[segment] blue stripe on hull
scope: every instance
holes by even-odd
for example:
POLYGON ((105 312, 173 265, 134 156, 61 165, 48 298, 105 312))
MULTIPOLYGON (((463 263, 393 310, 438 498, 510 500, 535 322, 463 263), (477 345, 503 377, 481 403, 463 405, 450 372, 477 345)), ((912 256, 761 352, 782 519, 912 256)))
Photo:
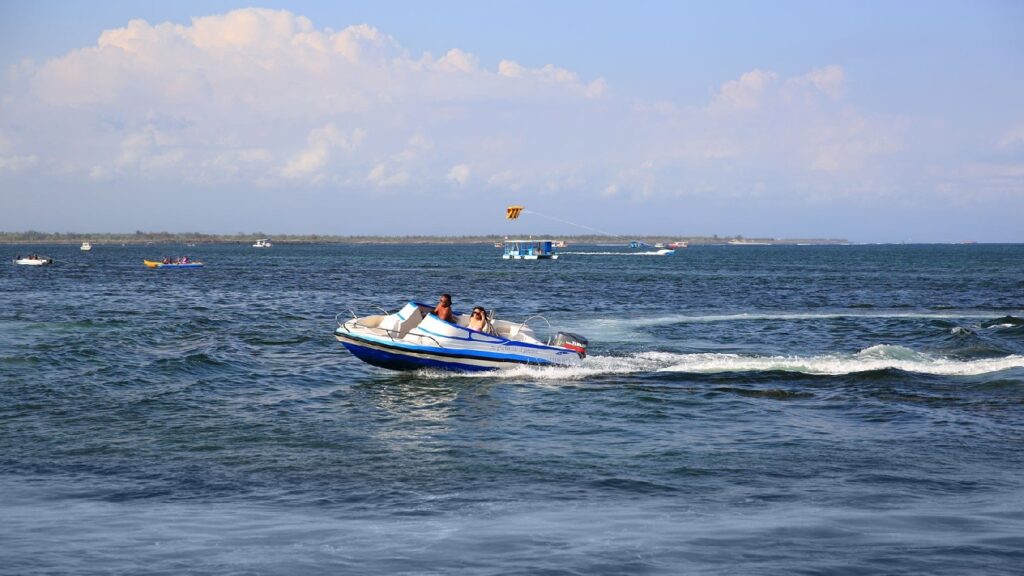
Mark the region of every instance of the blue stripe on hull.
POLYGON ((496 370, 498 368, 466 364, 410 356, 357 345, 349 342, 341 342, 353 355, 369 364, 388 369, 397 370, 417 370, 426 368, 468 372, 496 370))

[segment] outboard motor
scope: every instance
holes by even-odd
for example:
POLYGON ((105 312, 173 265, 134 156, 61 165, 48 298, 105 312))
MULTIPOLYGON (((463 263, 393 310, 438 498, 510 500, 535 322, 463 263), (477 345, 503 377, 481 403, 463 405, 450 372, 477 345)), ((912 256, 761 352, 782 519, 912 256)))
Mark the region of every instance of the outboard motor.
POLYGON ((558 332, 554 337, 551 345, 566 348, 577 352, 581 358, 585 358, 587 353, 587 347, 589 343, 587 339, 577 334, 565 332, 558 332))

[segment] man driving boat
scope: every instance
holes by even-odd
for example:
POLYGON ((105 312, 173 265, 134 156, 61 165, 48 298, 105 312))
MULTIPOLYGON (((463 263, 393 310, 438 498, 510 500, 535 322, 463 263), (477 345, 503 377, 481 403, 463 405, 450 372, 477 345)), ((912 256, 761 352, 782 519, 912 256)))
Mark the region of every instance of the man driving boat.
POLYGON ((440 296, 439 303, 432 312, 440 318, 440 319, 450 323, 455 323, 455 318, 451 308, 451 296, 446 293, 440 296))

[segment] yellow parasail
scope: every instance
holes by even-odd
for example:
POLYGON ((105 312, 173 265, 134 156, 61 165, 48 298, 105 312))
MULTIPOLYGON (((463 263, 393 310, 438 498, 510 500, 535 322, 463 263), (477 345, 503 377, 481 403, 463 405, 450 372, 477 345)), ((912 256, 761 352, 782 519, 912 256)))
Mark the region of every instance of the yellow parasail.
POLYGON ((518 218, 524 209, 524 206, 519 206, 514 205, 507 207, 506 212, 506 218, 510 220, 514 220, 518 218))

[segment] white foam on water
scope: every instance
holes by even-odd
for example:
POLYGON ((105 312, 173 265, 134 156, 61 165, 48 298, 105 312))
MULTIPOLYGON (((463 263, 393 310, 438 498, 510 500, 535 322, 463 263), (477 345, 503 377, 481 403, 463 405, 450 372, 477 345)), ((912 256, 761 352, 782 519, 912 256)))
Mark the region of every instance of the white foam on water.
POLYGON ((573 255, 580 255, 609 256, 666 256, 670 254, 655 251, 635 252, 565 252, 563 251, 558 254, 573 255))
POLYGON ((987 319, 1002 314, 997 312, 983 313, 973 312, 969 313, 957 312, 942 313, 882 311, 874 312, 844 311, 840 312, 806 313, 792 312, 743 313, 718 315, 685 315, 681 314, 652 317, 639 317, 596 319, 591 321, 597 325, 634 326, 665 325, 688 323, 706 323, 765 320, 821 320, 851 318, 884 319, 939 319, 943 320, 964 319, 987 319))
POLYGON ((580 333, 595 341, 631 341, 637 338, 637 329, 642 328, 697 323, 744 322, 757 321, 809 321, 843 319, 967 320, 982 320, 1000 316, 1006 312, 940 312, 858 311, 838 311, 815 313, 793 312, 763 312, 728 314, 696 315, 677 314, 649 317, 638 316, 609 318, 583 319, 572 322, 566 327, 580 333))
POLYGON ((644 352, 626 356, 590 356, 581 365, 568 367, 541 367, 521 366, 485 373, 468 374, 464 376, 477 378, 482 377, 545 380, 576 380, 605 375, 668 372, 704 374, 736 372, 769 372, 776 371, 831 376, 890 369, 895 369, 912 373, 951 376, 975 376, 1024 367, 1024 356, 1014 355, 998 358, 971 360, 961 360, 925 354, 900 346, 892 345, 875 345, 854 354, 830 354, 815 356, 761 356, 715 353, 694 353, 644 352))

